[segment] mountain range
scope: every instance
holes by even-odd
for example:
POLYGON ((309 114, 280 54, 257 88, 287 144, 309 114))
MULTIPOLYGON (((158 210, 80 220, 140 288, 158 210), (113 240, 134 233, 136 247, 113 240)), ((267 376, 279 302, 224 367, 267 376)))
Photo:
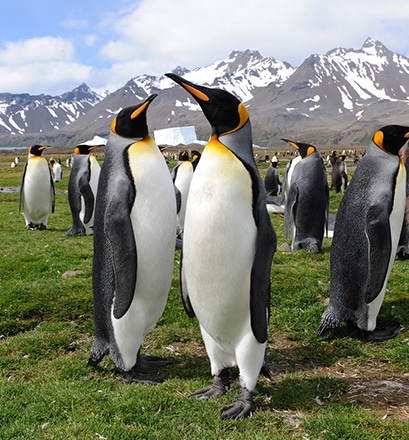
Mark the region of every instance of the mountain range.
MULTIPOLYGON (((336 48, 323 55, 312 54, 297 68, 286 62, 263 56, 256 50, 232 51, 228 57, 205 67, 189 70, 180 66, 176 67, 173 72, 197 84, 226 89, 238 97, 248 108, 252 125, 254 143, 262 147, 274 148, 282 146, 281 137, 332 148, 351 146, 355 148, 366 147, 373 132, 382 125, 395 124, 409 125, 409 58, 391 51, 378 41, 368 38, 359 50, 336 48)), ((97 135, 104 137, 108 136, 111 119, 123 108, 137 103, 154 93, 159 94, 148 110, 148 124, 151 132, 158 129, 194 125, 199 140, 207 140, 210 134, 210 127, 196 102, 180 87, 165 76, 140 75, 131 79, 122 87, 114 92, 100 95, 83 84, 71 91, 58 96, 0 93, 0 148, 14 148, 39 143, 64 147, 72 147, 97 135)))

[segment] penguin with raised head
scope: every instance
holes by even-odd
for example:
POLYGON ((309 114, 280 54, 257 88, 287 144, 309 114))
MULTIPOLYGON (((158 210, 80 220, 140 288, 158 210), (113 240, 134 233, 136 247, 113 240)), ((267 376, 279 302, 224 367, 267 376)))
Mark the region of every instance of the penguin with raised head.
POLYGON ((293 166, 285 202, 284 219, 284 227, 286 238, 289 239, 291 233, 292 242, 291 247, 293 251, 304 249, 309 252, 313 253, 317 253, 322 250, 323 244, 324 233, 327 228, 328 214, 329 210, 329 193, 326 170, 321 157, 316 148, 310 144, 281 139, 294 147, 298 150, 301 158, 293 166))
POLYGON ((145 335, 152 330, 163 313, 172 279, 175 244, 176 218, 176 206, 173 183, 165 159, 148 131, 146 116, 148 107, 157 95, 152 95, 140 104, 121 110, 112 123, 99 180, 94 223, 94 257, 93 264, 94 324, 95 335, 88 364, 94 367, 109 353, 127 382, 160 383, 163 378, 148 374, 166 362, 163 358, 141 357, 140 351, 145 335))
POLYGON ((95 144, 91 141, 88 141, 75 147, 71 165, 71 172, 68 185, 68 197, 73 223, 66 235, 71 236, 81 234, 90 235, 93 230, 95 202, 96 198, 99 178, 101 168, 97 159, 91 152, 97 148, 105 145, 105 142, 95 144))
POLYGON ((276 247, 276 236, 266 209, 266 193, 253 157, 251 127, 248 112, 244 104, 227 91, 196 85, 174 74, 166 74, 191 94, 201 107, 212 128, 212 134, 202 153, 199 163, 192 178, 187 201, 181 267, 182 294, 185 308, 190 317, 197 316, 211 366, 213 384, 192 394, 201 400, 225 395, 229 387, 229 367, 239 366, 240 392, 235 402, 221 409, 221 419, 237 419, 251 415, 254 410, 253 395, 260 372, 264 366, 268 329, 270 298, 270 275, 272 260, 276 247))
POLYGON ((406 199, 406 170, 399 152, 409 138, 409 127, 394 125, 388 125, 376 131, 361 162, 358 166, 344 195, 338 210, 330 254, 330 292, 329 305, 323 314, 321 324, 316 332, 320 336, 339 326, 343 321, 363 331, 368 338, 374 340, 383 340, 393 337, 401 331, 400 325, 383 330, 376 330, 377 319, 385 294, 387 281, 392 268, 403 223, 406 199))
POLYGON ((28 158, 23 171, 20 188, 19 212, 22 208, 25 219, 27 229, 32 230, 44 230, 47 228, 50 209, 53 214, 55 207, 55 193, 54 184, 51 172, 46 159, 42 155, 43 151, 48 147, 40 145, 34 145, 29 147, 28 158))
POLYGON ((333 190, 334 188, 335 193, 344 193, 348 185, 348 181, 347 168, 345 163, 346 155, 344 154, 339 155, 332 168, 331 174, 332 186, 333 190))

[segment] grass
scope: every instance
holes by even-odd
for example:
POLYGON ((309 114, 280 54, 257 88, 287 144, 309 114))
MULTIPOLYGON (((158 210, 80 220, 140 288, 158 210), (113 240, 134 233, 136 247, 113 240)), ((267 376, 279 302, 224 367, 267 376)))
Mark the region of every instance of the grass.
MULTIPOLYGON (((180 255, 176 250, 174 276, 168 302, 163 316, 145 341, 144 352, 168 357, 174 362, 161 372, 168 380, 157 387, 123 383, 111 359, 107 356, 96 371, 86 367, 93 335, 91 271, 92 267, 92 237, 64 237, 72 222, 66 193, 69 171, 65 168, 62 182, 57 185, 56 212, 50 215, 48 231, 26 231, 22 214, 18 212, 18 192, 0 192, 0 276, 2 288, 0 294, 0 439, 219 439, 405 439, 409 430, 408 414, 409 390, 409 337, 404 333, 392 340, 379 343, 365 343, 343 328, 332 336, 316 338, 315 333, 329 293, 329 254, 331 241, 325 238, 324 251, 317 255, 276 251, 272 270, 272 302, 268 359, 275 371, 272 379, 260 378, 255 395, 257 410, 251 418, 236 422, 219 420, 219 408, 231 402, 238 389, 237 381, 232 382, 232 390, 223 398, 204 402, 187 398, 188 394, 211 383, 210 369, 196 320, 187 318, 180 300, 178 273, 180 255), (83 271, 75 276, 62 277, 67 271, 83 271)), ((408 261, 396 261, 389 281, 387 294, 379 318, 380 327, 399 322, 409 327, 408 261)), ((0 161, 2 186, 19 187, 22 166, 10 169, 11 156, 2 155, 0 161)), ((279 246, 285 242, 281 217, 271 216, 277 233, 279 246)), ((331 211, 336 212, 341 196, 331 194, 331 211)))

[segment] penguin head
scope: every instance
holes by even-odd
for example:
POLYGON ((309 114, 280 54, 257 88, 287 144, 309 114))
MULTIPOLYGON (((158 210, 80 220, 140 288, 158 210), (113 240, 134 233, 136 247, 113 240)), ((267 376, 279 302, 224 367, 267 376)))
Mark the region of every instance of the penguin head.
POLYGON ((195 170, 198 163, 201 157, 201 153, 195 150, 194 149, 191 153, 192 159, 192 165, 194 170, 195 170))
POLYGON ((303 159, 309 156, 315 152, 316 150, 317 149, 313 146, 309 144, 305 143, 291 141, 283 138, 280 139, 284 141, 291 145, 299 151, 300 155, 303 159))
POLYGON ((100 146, 101 145, 91 145, 81 144, 77 146, 76 146, 74 150, 74 152, 75 154, 86 155, 90 153, 92 151, 100 146))
POLYGON ((184 151, 180 152, 179 157, 179 161, 188 161, 189 159, 189 152, 186 150, 182 150, 184 151))
POLYGON ((127 138, 145 138, 148 134, 148 129, 146 117, 147 109, 152 101, 157 97, 157 94, 153 94, 140 104, 122 109, 114 119, 111 125, 111 131, 119 136, 127 138))
POLYGON ((212 128, 212 134, 219 136, 231 133, 240 129, 249 119, 248 112, 244 104, 240 102, 237 98, 225 90, 206 87, 194 84, 172 73, 164 74, 180 85, 193 96, 200 106, 205 116, 209 122, 212 128))
POLYGON ((403 146, 409 138, 409 127, 397 125, 389 125, 380 129, 374 134, 373 139, 374 144, 380 148, 388 153, 395 155, 399 155, 399 151, 403 146))
POLYGON ((29 147, 29 151, 28 151, 30 155, 35 156, 41 156, 43 151, 48 147, 46 146, 38 145, 34 145, 29 147))

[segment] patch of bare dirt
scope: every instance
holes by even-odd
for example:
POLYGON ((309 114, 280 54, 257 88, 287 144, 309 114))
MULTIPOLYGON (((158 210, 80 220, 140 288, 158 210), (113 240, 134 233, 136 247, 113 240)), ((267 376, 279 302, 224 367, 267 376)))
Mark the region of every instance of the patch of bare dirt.
MULTIPOLYGON (((376 359, 371 359, 365 364, 357 364, 355 357, 347 358, 336 362, 330 366, 322 366, 319 360, 314 360, 314 356, 310 353, 310 348, 301 346, 298 342, 291 341, 282 336, 274 336, 273 343, 269 345, 269 350, 276 350, 283 355, 283 359, 273 365, 274 381, 280 381, 281 374, 298 372, 305 378, 314 377, 326 377, 346 380, 349 385, 348 390, 336 399, 339 400, 346 400, 363 409, 377 413, 382 420, 391 417, 407 420, 409 416, 409 373, 397 371, 391 362, 387 362, 376 359), (300 362, 300 351, 305 354, 305 358, 300 362)), ((327 405, 326 401, 316 404, 327 405)))

